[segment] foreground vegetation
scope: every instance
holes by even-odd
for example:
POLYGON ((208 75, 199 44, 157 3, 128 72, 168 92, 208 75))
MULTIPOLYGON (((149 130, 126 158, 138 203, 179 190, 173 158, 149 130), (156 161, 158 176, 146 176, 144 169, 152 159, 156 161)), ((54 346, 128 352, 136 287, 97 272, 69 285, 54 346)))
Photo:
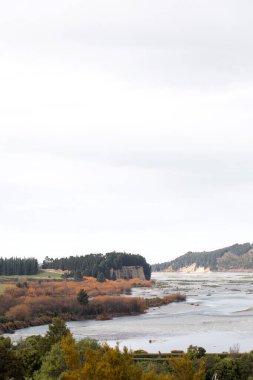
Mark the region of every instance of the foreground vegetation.
POLYGON ((214 379, 225 380, 253 380, 253 353, 241 354, 234 352, 223 354, 206 354, 204 348, 200 347, 190 346, 186 353, 162 354, 148 354, 142 351, 132 353, 125 348, 122 353, 118 346, 111 348, 105 344, 101 344, 95 340, 87 338, 76 342, 73 338, 69 330, 61 319, 55 317, 45 336, 31 336, 21 341, 16 345, 12 345, 9 338, 0 337, 0 380, 90 380, 210 380, 214 379))
POLYGON ((130 293, 133 286, 151 286, 153 282, 138 279, 113 281, 107 280, 100 282, 91 277, 87 277, 81 281, 26 281, 6 286, 0 296, 0 332, 11 332, 16 329, 50 323, 54 317, 58 316, 65 320, 100 319, 109 319, 115 316, 130 315, 142 313, 149 307, 159 306, 173 302, 185 301, 185 296, 180 294, 172 294, 162 298, 155 298, 151 300, 140 298, 123 296, 130 293))

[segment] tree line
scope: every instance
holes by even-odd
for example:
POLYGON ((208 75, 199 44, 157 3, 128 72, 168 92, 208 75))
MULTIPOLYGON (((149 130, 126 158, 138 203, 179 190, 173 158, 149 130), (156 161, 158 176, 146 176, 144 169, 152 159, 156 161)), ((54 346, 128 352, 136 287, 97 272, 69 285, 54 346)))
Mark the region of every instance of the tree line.
POLYGON ((144 257, 138 254, 133 254, 122 252, 115 252, 115 251, 104 254, 90 254, 82 256, 74 256, 59 258, 54 259, 47 256, 43 262, 42 267, 44 269, 59 269, 65 271, 69 271, 73 273, 77 272, 81 272, 81 276, 91 276, 96 278, 102 274, 105 278, 109 279, 113 279, 111 275, 110 269, 122 269, 123 266, 138 266, 143 267, 145 277, 148 281, 151 276, 151 268, 144 257))
POLYGON ((38 273, 38 263, 37 259, 33 258, 19 258, 15 257, 7 258, 0 257, 0 275, 10 276, 11 275, 33 275, 38 273))

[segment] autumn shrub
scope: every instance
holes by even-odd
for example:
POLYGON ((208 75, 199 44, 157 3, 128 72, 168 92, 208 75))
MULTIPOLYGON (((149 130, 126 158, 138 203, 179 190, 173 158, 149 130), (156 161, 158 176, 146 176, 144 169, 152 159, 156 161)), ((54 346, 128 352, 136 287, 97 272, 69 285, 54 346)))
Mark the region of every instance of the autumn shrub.
POLYGON ((7 293, 2 294, 4 295, 0 295, 0 315, 3 316, 4 316, 6 311, 10 308, 18 304, 19 302, 19 300, 11 295, 7 293))
POLYGON ((169 304, 173 302, 181 302, 186 300, 186 296, 182 294, 178 293, 174 293, 161 298, 159 297, 152 298, 150 299, 146 299, 147 307, 155 307, 169 304))
POLYGON ((102 296, 98 296, 91 301, 87 306, 87 310, 89 314, 93 315, 104 314, 125 314, 140 313, 145 310, 145 301, 139 298, 131 297, 124 297, 102 296))
POLYGON ((20 304, 10 308, 6 314, 9 317, 11 317, 16 320, 26 320, 30 318, 31 314, 31 308, 26 304, 20 304))
POLYGON ((80 313, 81 308, 76 299, 72 297, 65 298, 61 298, 50 296, 41 296, 37 297, 28 297, 26 301, 30 306, 32 311, 32 315, 55 314, 53 315, 70 312, 75 313, 80 313))
POLYGON ((5 293, 8 293, 11 297, 16 298, 18 298, 24 296, 26 293, 27 295, 27 288, 22 288, 10 286, 8 286, 5 290, 4 294, 5 293))

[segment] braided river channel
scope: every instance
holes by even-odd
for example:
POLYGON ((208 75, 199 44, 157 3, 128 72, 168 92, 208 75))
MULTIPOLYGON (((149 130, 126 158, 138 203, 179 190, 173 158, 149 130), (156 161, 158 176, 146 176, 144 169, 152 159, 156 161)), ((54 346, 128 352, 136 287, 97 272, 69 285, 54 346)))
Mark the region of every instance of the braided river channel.
MULTIPOLYGON (((207 352, 221 352, 236 348, 243 352, 253 350, 253 273, 164 273, 152 273, 152 277, 156 282, 154 288, 134 288, 131 296, 144 297, 163 296, 167 294, 178 292, 185 294, 187 298, 185 302, 176 303, 156 308, 151 308, 144 314, 140 315, 115 318, 111 320, 101 321, 90 320, 69 322, 67 324, 76 339, 81 339, 85 337, 95 338, 102 342, 107 342, 113 346, 118 342, 121 347, 126 346, 132 350, 143 349, 149 352, 169 352, 173 350, 186 350, 190 344, 204 347, 207 352)), ((38 326, 19 330, 9 336, 14 342, 30 335, 45 334, 49 326, 38 326)))

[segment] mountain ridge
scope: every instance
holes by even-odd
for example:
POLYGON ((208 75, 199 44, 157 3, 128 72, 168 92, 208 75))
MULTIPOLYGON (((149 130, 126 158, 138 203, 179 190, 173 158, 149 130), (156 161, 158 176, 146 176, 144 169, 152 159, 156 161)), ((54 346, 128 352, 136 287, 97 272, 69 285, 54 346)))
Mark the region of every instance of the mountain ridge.
POLYGON ((253 244, 249 243, 239 244, 237 243, 233 245, 212 251, 194 252, 190 251, 185 254, 180 256, 173 260, 151 265, 152 271, 183 271, 192 266, 188 271, 200 271, 201 267, 204 271, 224 271, 253 270, 253 244))

